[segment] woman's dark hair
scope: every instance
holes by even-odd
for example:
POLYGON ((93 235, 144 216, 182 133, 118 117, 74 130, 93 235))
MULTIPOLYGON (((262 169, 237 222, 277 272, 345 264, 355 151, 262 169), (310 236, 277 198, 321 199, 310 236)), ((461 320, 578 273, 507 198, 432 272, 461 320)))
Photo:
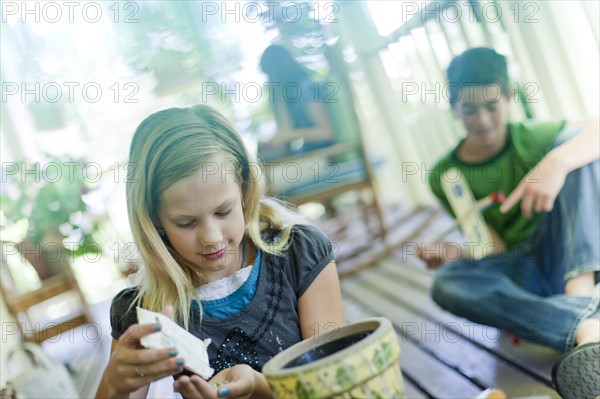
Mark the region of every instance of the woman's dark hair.
POLYGON ((494 49, 483 47, 479 47, 470 49, 455 57, 451 62, 447 70, 447 78, 449 86, 449 102, 453 104, 459 101, 464 88, 471 86, 499 85, 502 92, 505 96, 509 96, 509 83, 506 57, 498 53, 494 49))
POLYGON ((269 45, 264 51, 261 57, 260 64, 261 70, 268 75, 270 81, 279 83, 281 85, 291 82, 298 82, 304 80, 311 80, 308 74, 303 68, 294 58, 287 49, 279 45, 269 45))
MULTIPOLYGON (((289 51, 282 46, 273 44, 267 47, 262 54, 260 61, 260 67, 263 72, 268 75, 268 81, 274 86, 273 93, 273 105, 283 102, 290 116, 293 127, 298 129, 313 127, 315 123, 311 119, 308 114, 307 105, 313 100, 314 92, 314 87, 311 87, 314 83, 308 73, 301 64, 297 62, 289 51)), ((279 120, 276 107, 274 107, 276 120, 279 120)))

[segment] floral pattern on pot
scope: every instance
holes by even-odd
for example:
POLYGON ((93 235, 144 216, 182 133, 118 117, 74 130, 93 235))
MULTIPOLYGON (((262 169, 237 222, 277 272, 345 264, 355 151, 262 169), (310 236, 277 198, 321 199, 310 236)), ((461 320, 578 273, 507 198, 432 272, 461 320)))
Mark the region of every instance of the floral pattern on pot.
POLYGON ((281 370, 273 375, 266 366, 263 371, 266 375, 275 397, 280 398, 356 398, 360 397, 377 398, 404 398, 405 394, 402 377, 398 362, 400 350, 394 329, 387 319, 375 318, 380 324, 373 332, 361 340, 338 352, 314 362, 298 367, 281 370))

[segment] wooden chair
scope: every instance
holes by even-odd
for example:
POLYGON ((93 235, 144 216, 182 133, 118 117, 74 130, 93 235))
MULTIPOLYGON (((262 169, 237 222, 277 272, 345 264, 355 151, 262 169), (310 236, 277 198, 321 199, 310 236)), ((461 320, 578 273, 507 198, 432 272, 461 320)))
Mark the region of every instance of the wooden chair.
POLYGON ((29 263, 26 257, 19 252, 7 251, 6 246, 15 244, 2 244, 2 261, 0 265, 0 288, 6 307, 16 322, 22 341, 34 342, 38 343, 59 335, 78 326, 92 321, 88 305, 76 278, 68 264, 60 267, 60 271, 51 276, 41 280, 41 285, 37 289, 27 290, 20 288, 13 273, 16 267, 28 267, 29 263), (60 311, 61 308, 69 311, 60 311), (56 313, 53 309, 57 309, 56 313))
POLYGON ((334 199, 344 193, 354 192, 358 194, 359 204, 366 226, 370 225, 370 215, 374 214, 378 222, 378 226, 372 238, 385 239, 387 232, 383 209, 379 198, 374 175, 376 168, 382 165, 383 158, 373 159, 367 151, 363 139, 363 134, 355 109, 355 104, 351 88, 343 72, 335 68, 332 62, 332 82, 337 90, 331 102, 324 101, 335 135, 335 143, 326 147, 295 155, 291 155, 265 163, 270 195, 276 196, 296 205, 300 205, 311 202, 323 203, 331 214, 336 211, 331 205, 334 199))

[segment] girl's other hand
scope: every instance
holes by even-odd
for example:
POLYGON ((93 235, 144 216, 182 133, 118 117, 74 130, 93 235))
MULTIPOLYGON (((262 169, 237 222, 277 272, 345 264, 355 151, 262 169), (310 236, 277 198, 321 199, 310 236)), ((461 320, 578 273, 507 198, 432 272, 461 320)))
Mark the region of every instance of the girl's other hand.
POLYGON ((191 377, 183 376, 179 378, 174 384, 174 389, 185 397, 191 399, 218 399, 229 398, 243 399, 250 398, 254 392, 256 387, 255 378, 255 372, 249 365, 241 364, 223 370, 217 374, 208 382, 196 375, 191 377))

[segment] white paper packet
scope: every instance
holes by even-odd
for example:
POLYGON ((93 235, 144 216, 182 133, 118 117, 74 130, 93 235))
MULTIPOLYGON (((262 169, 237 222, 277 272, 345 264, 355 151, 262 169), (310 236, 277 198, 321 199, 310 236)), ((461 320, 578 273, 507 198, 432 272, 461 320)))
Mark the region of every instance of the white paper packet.
POLYGON ((202 340, 196 337, 181 327, 163 314, 137 307, 137 313, 138 323, 143 324, 148 324, 157 323, 161 325, 161 331, 141 337, 141 345, 147 348, 160 349, 175 347, 179 355, 183 357, 185 361, 184 369, 185 368, 207 380, 213 375, 214 371, 210 366, 207 350, 208 346, 211 342, 211 339, 202 340))

